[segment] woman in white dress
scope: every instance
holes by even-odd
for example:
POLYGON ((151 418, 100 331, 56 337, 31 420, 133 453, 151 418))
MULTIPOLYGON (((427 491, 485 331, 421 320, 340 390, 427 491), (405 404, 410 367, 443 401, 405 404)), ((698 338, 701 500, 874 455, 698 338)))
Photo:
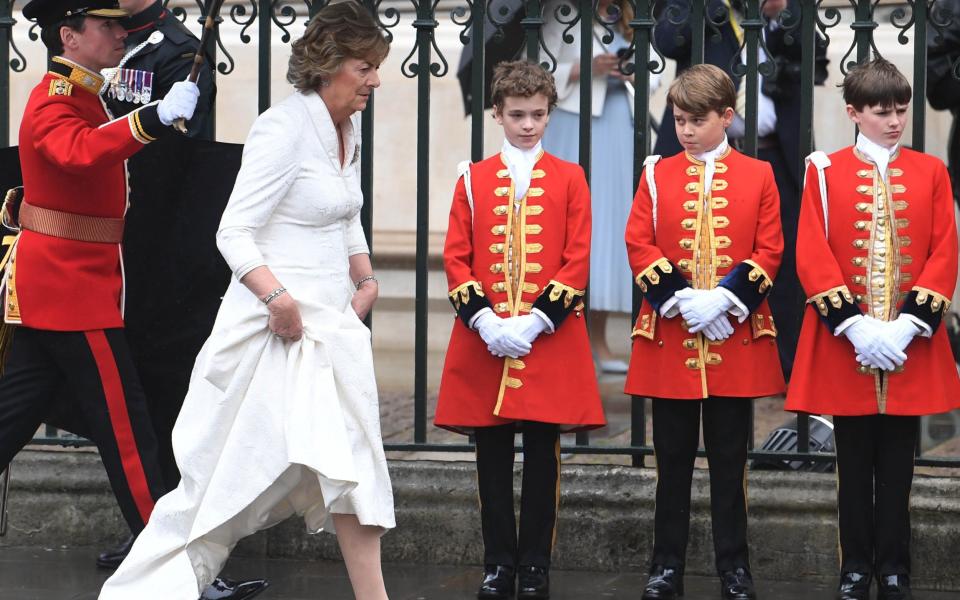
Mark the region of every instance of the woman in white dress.
POLYGON ((356 1, 328 5, 313 18, 303 38, 294 43, 288 78, 298 91, 257 118, 246 142, 241 168, 217 235, 218 247, 234 273, 211 334, 196 360, 188 393, 172 438, 183 482, 160 500, 126 560, 100 591, 100 600, 194 600, 218 573, 238 540, 296 514, 303 516, 309 530, 335 532, 358 600, 386 600, 380 565, 380 536, 395 525, 392 492, 382 445, 369 331, 362 322, 379 293, 358 214, 362 203, 359 172, 360 112, 379 83, 377 71, 389 48, 369 14, 356 1))

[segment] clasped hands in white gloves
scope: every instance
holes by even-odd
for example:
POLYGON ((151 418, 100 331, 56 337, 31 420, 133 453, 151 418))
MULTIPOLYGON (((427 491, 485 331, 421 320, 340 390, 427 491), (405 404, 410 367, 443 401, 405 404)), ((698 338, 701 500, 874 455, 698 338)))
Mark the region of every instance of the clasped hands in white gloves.
POLYGON ((495 356, 499 357, 508 356, 512 358, 519 358, 529 353, 536 338, 544 331, 548 329, 546 320, 534 313, 501 319, 490 312, 481 315, 474 324, 483 339, 488 345, 488 350, 495 356))
POLYGON ((863 316, 853 322, 843 330, 843 333, 853 345, 857 354, 856 359, 863 366, 891 371, 903 364, 907 358, 904 350, 920 331, 916 324, 906 316, 902 315, 892 322, 881 321, 869 316, 863 316))
POLYGON ((199 98, 200 92, 196 83, 188 81, 181 81, 175 83, 157 106, 157 113, 160 120, 164 125, 170 125, 176 120, 181 118, 187 120, 192 118, 199 98))
POLYGON ((527 354, 531 348, 531 344, 522 337, 515 328, 507 323, 508 319, 502 319, 486 308, 487 311, 479 315, 473 325, 478 332, 492 354, 499 357, 506 356, 513 358, 518 358, 527 354))
POLYGON ((721 341, 726 339, 733 333, 734 329, 726 315, 727 311, 734 306, 733 302, 720 287, 709 290, 703 290, 691 288, 684 288, 676 292, 677 306, 691 333, 702 332, 710 341, 721 341))

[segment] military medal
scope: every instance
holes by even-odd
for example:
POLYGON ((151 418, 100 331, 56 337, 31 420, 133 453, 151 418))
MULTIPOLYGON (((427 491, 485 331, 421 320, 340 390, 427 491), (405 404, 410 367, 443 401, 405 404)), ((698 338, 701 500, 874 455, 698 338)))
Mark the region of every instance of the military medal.
POLYGON ((121 69, 118 74, 117 79, 116 96, 119 101, 124 101, 126 97, 127 86, 126 85, 126 77, 125 70, 121 69))
POLYGON ((133 88, 134 84, 133 71, 125 69, 125 79, 126 83, 125 90, 125 99, 128 103, 133 101, 133 88))
POLYGON ((140 95, 140 91, 142 86, 142 72, 138 70, 134 70, 133 73, 134 82, 133 89, 133 96, 132 100, 134 104, 139 104, 141 99, 140 95))
POLYGON ((144 83, 141 89, 141 100, 143 104, 147 104, 151 101, 152 91, 152 87, 154 72, 144 72, 144 83))

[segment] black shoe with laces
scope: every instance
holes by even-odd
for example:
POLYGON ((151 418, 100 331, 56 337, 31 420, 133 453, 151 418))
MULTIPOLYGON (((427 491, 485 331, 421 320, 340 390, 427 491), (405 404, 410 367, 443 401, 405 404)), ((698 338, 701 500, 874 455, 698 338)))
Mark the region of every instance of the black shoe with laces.
POLYGON ((751 573, 749 570, 743 567, 739 567, 734 570, 721 572, 720 576, 721 588, 721 597, 725 600, 755 600, 757 598, 751 573))
POLYGON ((513 597, 515 586, 515 570, 513 567, 504 565, 486 565, 484 569, 484 577, 477 593, 477 598, 483 600, 506 600, 513 597))
POLYGON ((642 600, 673 600, 683 595, 683 580, 682 569, 678 569, 670 567, 665 567, 661 565, 652 565, 650 572, 649 577, 642 596, 642 600))
POLYGON ((842 573, 836 596, 836 600, 870 600, 870 590, 872 578, 872 574, 868 573, 850 572, 842 573))
POLYGON ((518 591, 517 596, 518 600, 545 600, 549 598, 549 573, 547 568, 531 566, 520 566, 518 573, 518 591))
POLYGON ((878 600, 912 600, 912 595, 909 576, 904 574, 898 575, 881 575, 878 579, 878 600))

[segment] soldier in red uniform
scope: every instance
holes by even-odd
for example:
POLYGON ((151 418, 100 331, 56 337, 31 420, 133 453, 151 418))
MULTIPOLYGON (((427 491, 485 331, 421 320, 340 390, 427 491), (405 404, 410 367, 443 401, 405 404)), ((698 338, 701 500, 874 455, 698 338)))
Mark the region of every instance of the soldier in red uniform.
POLYGON ((444 255, 450 297, 457 315, 445 361, 435 421, 437 426, 475 435, 485 570, 478 598, 513 598, 516 575, 519 571, 518 599, 549 598, 548 570, 555 536, 559 493, 559 433, 598 427, 605 425, 583 314, 583 299, 588 278, 591 218, 589 190, 582 169, 543 152, 539 143, 557 96, 553 78, 536 64, 520 61, 498 65, 491 91, 497 122, 503 126, 506 139, 501 153, 465 168, 454 193, 444 255), (514 433, 523 433, 524 467, 518 540, 513 501, 514 433))
POLYGON ((828 156, 815 152, 809 159, 800 219, 798 243, 798 274, 809 299, 786 406, 790 410, 833 415, 837 458, 841 577, 837 598, 844 600, 868 599, 872 578, 876 577, 881 599, 910 599, 909 500, 917 435, 917 416, 944 412, 960 407, 960 383, 945 331, 939 326, 956 284, 958 252, 951 187, 946 168, 939 159, 899 146, 912 93, 908 82, 893 64, 879 58, 850 71, 843 83, 847 113, 860 130, 856 144, 828 156))
POLYGON ((625 231, 630 265, 644 297, 633 333, 633 349, 625 389, 628 394, 652 397, 654 446, 658 469, 653 556, 643 599, 675 598, 683 593, 683 576, 689 528, 690 491, 702 415, 704 441, 709 462, 714 546, 723 599, 756 598, 749 565, 746 529, 745 470, 752 398, 783 393, 784 383, 775 342, 776 330, 766 299, 779 266, 783 248, 778 194, 770 164, 740 154, 728 146, 725 131, 733 119, 736 92, 730 77, 713 65, 696 65, 683 72, 672 84, 667 99, 672 105, 677 135, 685 151, 669 158, 649 157, 625 231))

